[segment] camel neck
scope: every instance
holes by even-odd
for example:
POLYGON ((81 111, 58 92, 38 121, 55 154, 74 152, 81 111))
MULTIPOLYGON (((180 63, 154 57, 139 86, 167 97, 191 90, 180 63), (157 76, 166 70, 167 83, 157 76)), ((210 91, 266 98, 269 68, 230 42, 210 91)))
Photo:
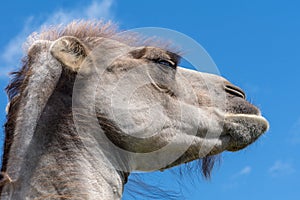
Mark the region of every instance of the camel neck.
POLYGON ((70 106, 67 102, 69 97, 54 93, 49 100, 39 120, 31 141, 26 151, 24 161, 21 166, 19 175, 16 180, 4 187, 2 194, 3 199, 14 199, 14 200, 35 198, 42 199, 52 198, 57 199, 61 198, 78 199, 100 199, 104 200, 121 199, 123 187, 126 182, 128 174, 121 172, 114 168, 112 163, 106 157, 104 151, 98 141, 96 141, 85 131, 86 135, 79 135, 69 111, 70 106))

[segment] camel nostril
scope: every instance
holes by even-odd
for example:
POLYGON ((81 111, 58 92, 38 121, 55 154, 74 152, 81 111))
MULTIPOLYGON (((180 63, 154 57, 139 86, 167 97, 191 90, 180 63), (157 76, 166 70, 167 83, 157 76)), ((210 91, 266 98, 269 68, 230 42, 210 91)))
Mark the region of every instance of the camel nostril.
POLYGON ((236 86, 229 84, 231 85, 227 84, 225 86, 225 91, 232 95, 240 97, 244 99, 246 98, 246 96, 243 90, 236 86))

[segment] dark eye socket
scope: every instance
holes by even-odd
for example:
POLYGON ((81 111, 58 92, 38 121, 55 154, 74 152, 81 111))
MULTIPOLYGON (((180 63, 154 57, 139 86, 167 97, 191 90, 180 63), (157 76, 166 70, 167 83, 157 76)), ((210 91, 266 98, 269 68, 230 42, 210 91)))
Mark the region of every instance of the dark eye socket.
POLYGON ((155 63, 166 66, 170 67, 175 69, 176 67, 176 63, 173 62, 173 61, 162 59, 156 59, 152 61, 156 62, 155 63))

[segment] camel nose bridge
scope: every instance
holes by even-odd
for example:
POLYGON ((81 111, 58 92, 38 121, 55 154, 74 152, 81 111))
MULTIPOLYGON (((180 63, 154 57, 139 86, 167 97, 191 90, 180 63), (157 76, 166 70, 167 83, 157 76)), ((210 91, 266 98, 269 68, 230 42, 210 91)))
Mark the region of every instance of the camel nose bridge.
POLYGON ((189 80, 191 84, 197 88, 201 88, 201 90, 210 90, 211 92, 215 92, 220 93, 220 89, 222 94, 224 91, 225 93, 245 99, 246 99, 246 95, 244 91, 239 87, 231 83, 226 79, 220 75, 202 72, 197 71, 183 68, 179 66, 179 69, 182 75, 189 80))
POLYGON ((246 99, 246 95, 244 91, 239 87, 227 81, 225 81, 224 86, 224 90, 228 93, 235 96, 240 97, 244 99, 246 99))

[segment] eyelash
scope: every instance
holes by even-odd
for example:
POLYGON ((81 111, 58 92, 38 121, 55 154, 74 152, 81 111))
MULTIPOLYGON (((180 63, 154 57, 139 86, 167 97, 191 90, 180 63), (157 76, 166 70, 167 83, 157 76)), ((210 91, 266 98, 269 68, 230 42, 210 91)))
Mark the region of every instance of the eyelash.
POLYGON ((152 61, 158 64, 173 68, 174 70, 176 67, 176 63, 174 63, 174 62, 162 59, 156 59, 152 60, 152 61))

